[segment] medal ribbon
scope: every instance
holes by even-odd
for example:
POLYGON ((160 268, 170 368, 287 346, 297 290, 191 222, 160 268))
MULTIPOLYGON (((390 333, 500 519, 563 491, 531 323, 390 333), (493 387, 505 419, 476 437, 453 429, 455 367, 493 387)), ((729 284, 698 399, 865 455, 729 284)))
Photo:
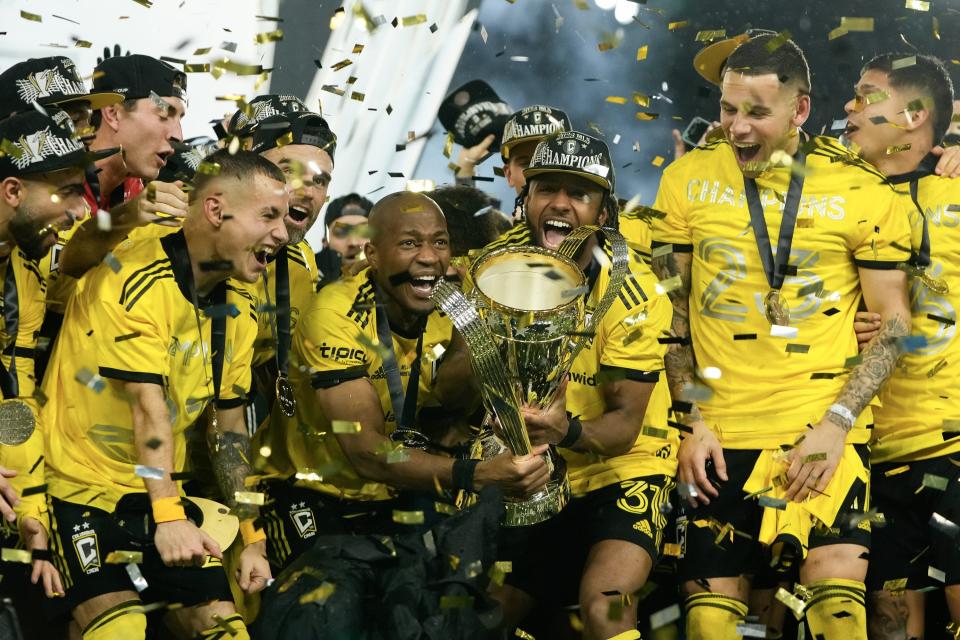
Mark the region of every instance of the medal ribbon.
POLYGON ((748 203, 751 224, 756 240, 760 257, 769 286, 773 289, 780 290, 787 274, 787 265, 789 260, 804 180, 805 154, 801 150, 794 156, 791 168, 791 177, 779 230, 776 259, 774 257, 757 184, 755 179, 744 176, 745 193, 748 203))
MULTIPOLYGON (((398 430, 413 430, 415 419, 419 385, 423 339, 426 327, 426 318, 420 328, 415 359, 411 366, 406 392, 404 389, 393 346, 393 340, 385 307, 379 304, 375 307, 378 342, 384 347, 382 359, 392 406, 398 430)), ((385 300, 382 292, 377 286, 375 294, 375 302, 385 300)))

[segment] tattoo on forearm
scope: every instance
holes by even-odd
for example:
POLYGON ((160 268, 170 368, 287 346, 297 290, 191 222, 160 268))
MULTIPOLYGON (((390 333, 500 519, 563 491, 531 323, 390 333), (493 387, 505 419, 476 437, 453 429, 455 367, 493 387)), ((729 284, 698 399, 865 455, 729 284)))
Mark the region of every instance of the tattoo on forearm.
MULTIPOLYGON (((685 254, 681 261, 676 254, 672 252, 652 259, 652 268, 659 279, 664 280, 681 275, 681 286, 667 293, 674 307, 671 327, 671 337, 686 339, 684 344, 669 344, 664 360, 668 382, 674 401, 682 401, 683 389, 694 382, 696 369, 694 352, 689 340, 690 333, 689 314, 690 268, 691 256, 685 254)), ((689 423, 703 420, 699 409, 695 403, 690 403, 690 410, 682 421, 689 423)))
POLYGON ((873 338, 863 350, 861 361, 853 370, 836 401, 847 408, 855 415, 859 415, 880 389, 883 384, 891 374, 902 351, 900 339, 908 334, 908 327, 904 319, 897 315, 886 320, 880 329, 878 335, 873 338))
POLYGON ((885 592, 871 596, 872 605, 869 620, 869 637, 874 640, 907 640, 907 623, 909 612, 906 600, 903 596, 895 596, 885 592))
POLYGON ((252 472, 250 464, 250 446, 249 437, 243 434, 228 431, 219 435, 220 441, 219 451, 211 446, 210 453, 214 475, 228 505, 238 517, 255 517, 257 510, 253 505, 236 503, 235 492, 246 490, 245 480, 252 472))

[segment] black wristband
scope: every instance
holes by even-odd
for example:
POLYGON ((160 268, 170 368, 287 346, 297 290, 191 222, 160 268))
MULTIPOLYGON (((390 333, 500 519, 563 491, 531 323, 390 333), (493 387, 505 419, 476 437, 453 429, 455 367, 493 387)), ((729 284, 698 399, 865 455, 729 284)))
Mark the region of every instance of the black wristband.
POLYGON ((579 439, 582 433, 583 428, 581 420, 577 417, 571 417, 568 421, 568 430, 566 434, 557 445, 558 447, 565 448, 571 448, 579 439))
POLYGON ((454 490, 474 491, 474 476, 477 465, 482 461, 475 459, 456 459, 453 464, 452 473, 452 485, 454 490))
POLYGON ((36 549, 31 551, 32 560, 52 561, 52 552, 48 549, 36 549))

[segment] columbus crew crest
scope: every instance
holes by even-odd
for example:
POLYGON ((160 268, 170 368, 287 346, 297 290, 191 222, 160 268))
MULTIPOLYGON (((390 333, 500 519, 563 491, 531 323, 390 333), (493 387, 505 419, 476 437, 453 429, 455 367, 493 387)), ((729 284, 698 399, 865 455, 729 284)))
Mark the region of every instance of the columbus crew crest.
POLYGON ((293 505, 289 515, 301 538, 304 539, 314 536, 317 532, 315 518, 312 510, 303 502, 293 505))
POLYGON ((87 574, 95 573, 99 571, 101 564, 99 552, 97 535, 95 531, 85 531, 83 532, 74 534, 72 539, 82 571, 87 574))

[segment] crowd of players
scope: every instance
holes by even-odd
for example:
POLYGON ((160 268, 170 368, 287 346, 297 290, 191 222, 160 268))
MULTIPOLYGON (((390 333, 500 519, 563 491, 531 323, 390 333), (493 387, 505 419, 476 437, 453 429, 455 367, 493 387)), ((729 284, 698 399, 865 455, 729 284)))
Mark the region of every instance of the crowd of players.
MULTIPOLYGON (((940 146, 952 121, 953 86, 941 62, 929 56, 888 54, 873 58, 855 79, 841 140, 803 131, 812 106, 810 71, 800 47, 776 33, 754 32, 712 44, 698 54, 694 66, 721 91, 719 126, 664 171, 653 208, 619 200, 607 144, 575 127, 561 109, 534 104, 511 115, 502 136, 503 175, 517 194, 516 209, 505 214, 470 179, 495 137, 460 152, 457 184, 425 193, 398 191, 373 203, 356 193, 327 202, 338 140, 324 118, 293 96, 259 95, 219 125, 220 141, 184 144, 181 123, 188 108, 186 74, 148 55, 108 55, 96 66, 90 91, 67 57, 30 59, 0 73, 0 271, 3 275, 0 480, 4 556, 2 589, 30 637, 134 638, 359 637, 527 637, 640 638, 640 625, 654 637, 783 637, 800 624, 816 639, 924 637, 924 593, 942 589, 954 630, 960 621, 960 461, 960 400, 952 397, 960 350, 955 338, 960 286, 960 182, 954 181, 957 149, 940 146), (630 244, 629 275, 550 407, 522 409, 534 451, 527 456, 480 451, 485 413, 468 346, 430 296, 440 279, 468 284, 471 260, 498 247, 557 247, 583 224, 618 228, 630 244), (573 497, 562 513, 538 525, 499 528, 503 497, 533 496, 550 478, 543 452, 556 447, 567 464, 573 497), (652 572, 673 570, 676 606, 641 616, 652 572), (304 239, 325 206, 325 246, 317 253, 304 239), (469 526, 477 526, 474 548, 444 546, 469 526), (431 597, 396 587, 416 573, 431 597), (420 571, 388 565, 420 553, 420 571)), ((594 236, 579 255, 588 312, 597 306, 610 278, 611 245, 594 236)))

